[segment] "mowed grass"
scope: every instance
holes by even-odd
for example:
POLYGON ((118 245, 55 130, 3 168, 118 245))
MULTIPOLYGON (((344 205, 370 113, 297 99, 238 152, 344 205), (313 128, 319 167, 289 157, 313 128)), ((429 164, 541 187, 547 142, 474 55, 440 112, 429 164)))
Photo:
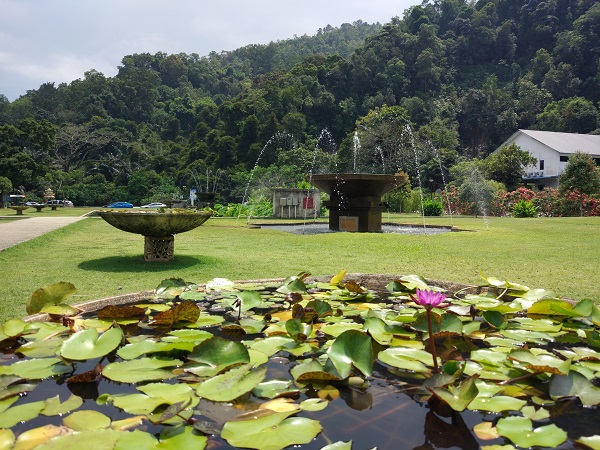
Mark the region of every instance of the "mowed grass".
MULTIPOLYGON (((148 263, 143 260, 143 237, 119 231, 98 218, 89 218, 0 252, 2 279, 0 286, 0 320, 25 316, 25 302, 34 290, 47 284, 63 281, 72 282, 78 290, 71 302, 77 302, 152 289, 164 279, 175 277, 199 283, 218 277, 234 280, 285 277, 307 271, 315 275, 330 275, 344 269, 351 273, 419 274, 427 278, 477 284, 481 283, 480 273, 538 288, 550 289, 559 295, 577 299, 590 298, 597 301, 600 263, 600 217, 527 219, 501 218, 443 217, 426 219, 429 225, 453 225, 466 231, 425 236, 377 233, 342 233, 314 235, 296 235, 271 229, 246 227, 246 220, 212 218, 201 227, 175 236, 175 260, 167 263, 148 263)), ((384 220, 421 225, 424 220, 416 215, 384 215, 384 220)))

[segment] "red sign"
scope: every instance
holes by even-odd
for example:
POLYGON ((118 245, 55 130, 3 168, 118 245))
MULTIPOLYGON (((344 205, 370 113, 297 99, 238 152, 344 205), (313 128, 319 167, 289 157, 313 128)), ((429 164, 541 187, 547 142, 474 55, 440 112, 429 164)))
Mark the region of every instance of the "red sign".
POLYGON ((313 197, 304 197, 303 200, 303 208, 306 209, 313 209, 314 207, 314 201, 313 197))

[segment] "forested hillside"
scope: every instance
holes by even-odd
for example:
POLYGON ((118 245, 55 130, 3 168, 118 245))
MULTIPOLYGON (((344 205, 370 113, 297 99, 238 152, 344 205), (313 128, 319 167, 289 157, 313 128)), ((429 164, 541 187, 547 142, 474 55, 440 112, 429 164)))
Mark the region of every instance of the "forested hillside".
MULTIPOLYGON (((390 117, 409 122, 417 143, 431 143, 419 153, 419 162, 432 190, 441 187, 441 176, 431 174, 434 147, 441 157, 445 170, 465 159, 484 158, 517 129, 525 128, 584 133, 599 132, 600 70, 600 4, 593 0, 516 1, 512 0, 435 0, 413 7, 383 26, 359 22, 321 29, 315 36, 304 36, 265 45, 250 45, 233 51, 201 57, 194 54, 137 54, 125 56, 114 78, 92 70, 81 79, 57 86, 48 82, 11 103, 0 95, 0 176, 34 194, 48 187, 79 204, 104 204, 111 200, 147 201, 179 194, 189 187, 218 191, 221 201, 241 201, 253 167, 253 185, 270 187, 296 186, 311 169, 347 164, 356 129, 390 117), (331 154, 339 148, 340 157, 331 154)), ((365 139, 364 145, 377 145, 376 139, 365 139)), ((401 167, 412 175, 415 168, 401 167)))

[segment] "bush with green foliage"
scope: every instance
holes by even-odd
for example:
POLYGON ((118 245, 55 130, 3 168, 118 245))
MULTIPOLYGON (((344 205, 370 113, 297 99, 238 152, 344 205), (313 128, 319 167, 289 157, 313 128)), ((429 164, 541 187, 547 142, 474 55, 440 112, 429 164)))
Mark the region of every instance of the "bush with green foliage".
POLYGON ((441 200, 437 199, 432 199, 426 198, 423 202, 423 216, 441 216, 443 212, 443 204, 441 200))
POLYGON ((523 200, 518 201, 513 208, 513 216, 519 218, 528 218, 537 216, 537 209, 532 201, 523 200))

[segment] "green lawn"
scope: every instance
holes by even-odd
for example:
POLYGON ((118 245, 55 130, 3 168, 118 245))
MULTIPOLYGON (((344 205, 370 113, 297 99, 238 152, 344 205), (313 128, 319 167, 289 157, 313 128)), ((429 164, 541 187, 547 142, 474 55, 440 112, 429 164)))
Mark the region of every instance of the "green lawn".
MULTIPOLYGON (((25 302, 34 290, 46 284, 62 281, 72 282, 79 290, 72 301, 82 301, 154 288, 163 278, 176 277, 195 282, 205 282, 213 278, 246 279, 284 277, 306 271, 316 275, 335 274, 341 269, 363 273, 418 274, 428 278, 467 283, 480 283, 479 272, 526 285, 554 290, 559 296, 599 299, 597 283, 600 260, 600 217, 582 218, 545 218, 529 219, 499 218, 427 218, 427 223, 456 226, 467 231, 427 236, 369 233, 344 233, 313 235, 295 235, 280 231, 245 227, 246 219, 211 218, 203 227, 175 236, 175 260, 168 263, 146 263, 143 259, 143 237, 117 230, 98 218, 90 218, 0 252, 3 282, 0 286, 0 321, 25 315, 25 302)), ((424 219, 413 215, 384 215, 384 220, 422 224, 424 219)), ((51 214, 83 213, 81 208, 64 208, 51 214)))

